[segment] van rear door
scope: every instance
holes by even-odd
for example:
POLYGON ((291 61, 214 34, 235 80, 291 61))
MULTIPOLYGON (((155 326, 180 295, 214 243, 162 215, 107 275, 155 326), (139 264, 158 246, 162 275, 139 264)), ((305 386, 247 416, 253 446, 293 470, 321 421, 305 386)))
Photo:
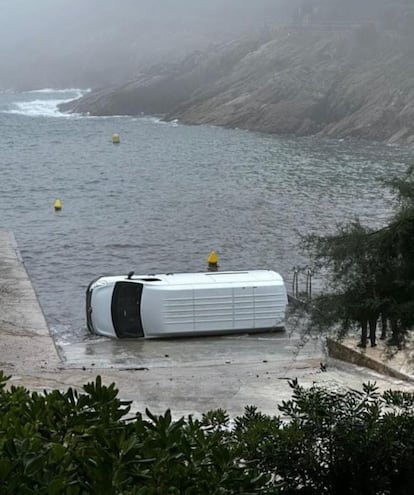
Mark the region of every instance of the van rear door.
POLYGON ((125 281, 115 283, 112 297, 111 312, 113 324, 117 337, 121 338, 140 337, 144 337, 144 335, 141 318, 141 303, 143 284, 125 281))

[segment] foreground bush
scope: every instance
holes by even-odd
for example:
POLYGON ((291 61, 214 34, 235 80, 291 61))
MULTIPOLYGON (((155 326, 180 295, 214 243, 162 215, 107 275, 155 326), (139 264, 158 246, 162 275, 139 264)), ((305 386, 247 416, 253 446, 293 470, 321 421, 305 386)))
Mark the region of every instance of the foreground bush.
POLYGON ((414 395, 390 391, 380 395, 372 384, 365 384, 362 391, 332 392, 315 386, 305 390, 295 380, 291 383, 293 398, 280 406, 281 417, 264 416, 254 407, 246 407, 245 414, 230 422, 224 410, 211 411, 198 420, 190 417, 172 421, 170 411, 157 417, 148 412, 129 417, 129 404, 120 400, 114 384, 105 387, 99 378, 84 386, 84 392, 78 394, 75 390, 32 393, 20 387, 7 387, 7 378, 0 372, 0 493, 5 495, 46 494, 120 494, 124 495, 181 494, 185 495, 244 494, 412 494, 414 490, 414 395))

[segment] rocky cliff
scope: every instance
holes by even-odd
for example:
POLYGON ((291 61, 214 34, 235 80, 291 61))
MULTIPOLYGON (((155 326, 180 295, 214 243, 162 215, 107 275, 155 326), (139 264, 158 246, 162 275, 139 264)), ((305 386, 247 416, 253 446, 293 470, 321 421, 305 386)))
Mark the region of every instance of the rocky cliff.
POLYGON ((374 22, 339 22, 330 20, 322 22, 309 20, 276 28, 201 52, 197 52, 178 63, 152 67, 125 85, 93 92, 82 99, 66 104, 64 110, 101 115, 130 114, 160 114, 167 120, 177 119, 181 122, 191 124, 209 124, 241 128, 278 134, 301 135, 319 135, 339 138, 346 137, 376 140, 391 143, 414 144, 414 38, 410 32, 381 26, 374 22))

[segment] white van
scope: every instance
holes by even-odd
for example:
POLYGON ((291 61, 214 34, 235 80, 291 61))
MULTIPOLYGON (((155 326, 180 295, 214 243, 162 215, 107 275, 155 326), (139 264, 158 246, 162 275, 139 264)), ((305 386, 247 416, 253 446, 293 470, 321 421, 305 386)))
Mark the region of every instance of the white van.
POLYGON ((122 338, 140 337, 153 338, 206 335, 245 332, 262 331, 284 328, 287 297, 284 281, 278 273, 268 270, 191 273, 178 273, 138 276, 131 273, 126 276, 109 276, 101 277, 91 282, 86 291, 86 312, 88 329, 94 334, 122 338))

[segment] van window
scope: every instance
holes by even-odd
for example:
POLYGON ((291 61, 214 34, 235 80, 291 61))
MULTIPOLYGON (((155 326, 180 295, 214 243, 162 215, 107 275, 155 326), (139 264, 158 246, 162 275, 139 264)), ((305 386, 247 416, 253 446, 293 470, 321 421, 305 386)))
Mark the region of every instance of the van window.
POLYGON ((144 337, 141 319, 141 300, 143 285, 135 282, 117 282, 114 288, 111 309, 113 324, 117 337, 121 338, 136 337, 144 337))

